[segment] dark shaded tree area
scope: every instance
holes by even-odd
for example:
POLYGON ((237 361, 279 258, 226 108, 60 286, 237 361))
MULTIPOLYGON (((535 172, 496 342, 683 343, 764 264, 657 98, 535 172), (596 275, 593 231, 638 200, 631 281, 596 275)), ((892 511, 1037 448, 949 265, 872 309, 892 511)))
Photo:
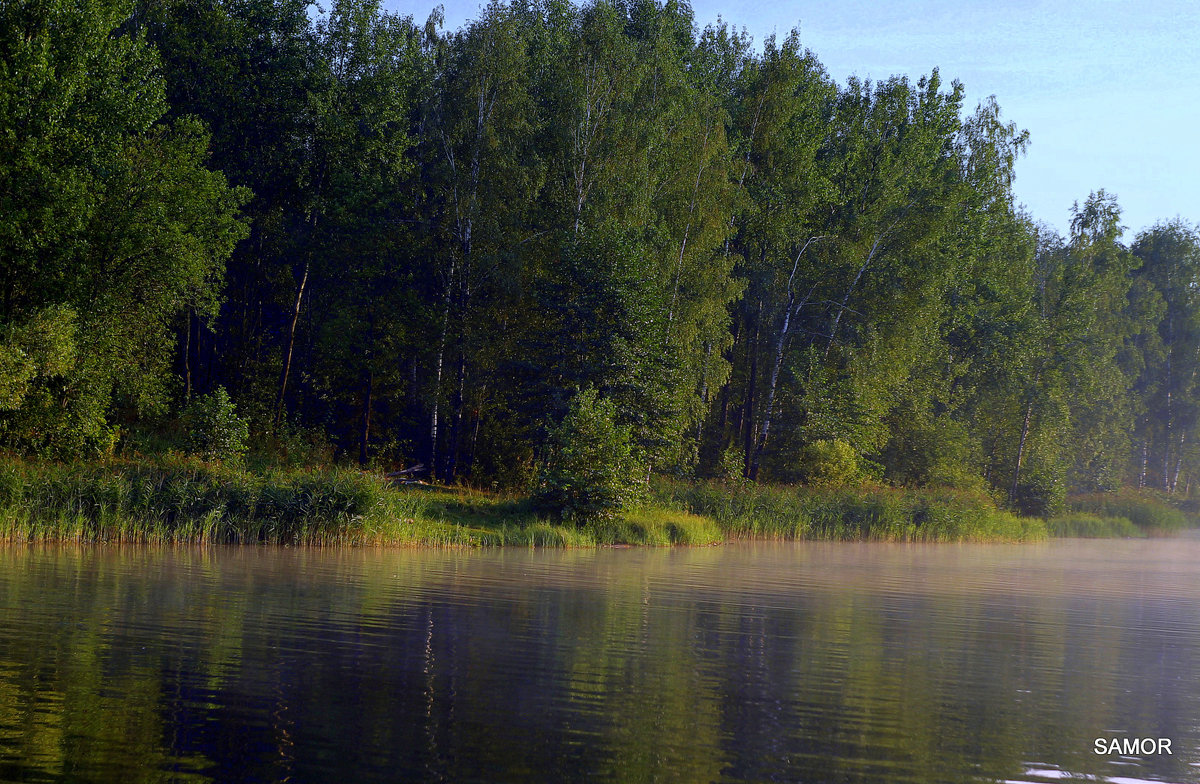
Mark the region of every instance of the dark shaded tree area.
POLYGON ((47 455, 101 454, 135 431, 162 431, 195 396, 226 387, 261 445, 283 455, 304 441, 327 443, 344 459, 389 464, 424 462, 438 480, 528 486, 580 391, 628 441, 631 461, 652 471, 783 481, 847 474, 902 484, 986 488, 1027 512, 1054 510, 1068 491, 1134 485, 1190 494, 1200 426, 1200 236, 1184 222, 1159 223, 1125 246, 1116 199, 1100 190, 1075 208, 1070 237, 1059 237, 1013 205, 1012 171, 1028 140, 990 100, 967 112, 961 85, 930 76, 837 85, 794 33, 761 47, 724 24, 698 29, 687 6, 673 1, 492 3, 460 31, 384 13, 373 0, 340 0, 322 14, 298 0, 15 0, 0 7, 0 430, 6 448, 47 455))

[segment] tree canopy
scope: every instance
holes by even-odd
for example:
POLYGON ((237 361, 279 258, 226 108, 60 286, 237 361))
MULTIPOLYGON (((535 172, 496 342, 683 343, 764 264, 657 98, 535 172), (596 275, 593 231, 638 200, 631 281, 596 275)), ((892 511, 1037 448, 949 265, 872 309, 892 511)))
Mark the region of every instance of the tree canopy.
POLYGON ((112 451, 146 429, 166 431, 194 398, 221 390, 249 420, 252 442, 278 451, 307 438, 363 464, 426 464, 436 479, 531 488, 568 449, 563 436, 584 410, 598 415, 637 470, 719 476, 736 464, 748 479, 788 482, 835 474, 905 485, 949 485, 985 489, 1024 512, 1053 512, 1067 493, 1132 485, 1190 494, 1200 425, 1200 234, 1182 219, 1159 224, 1126 241, 1116 196, 1097 190, 1074 208, 1070 237, 1060 237, 1013 203, 1014 166, 1030 139, 990 101, 964 108, 962 85, 934 71, 920 79, 835 82, 795 32, 754 45, 725 23, 700 28, 686 3, 652 0, 492 2, 461 30, 384 12, 375 0, 340 0, 316 14, 305 3, 256 0, 14 0, 0 7, 0 440, 7 449, 59 456, 112 451))

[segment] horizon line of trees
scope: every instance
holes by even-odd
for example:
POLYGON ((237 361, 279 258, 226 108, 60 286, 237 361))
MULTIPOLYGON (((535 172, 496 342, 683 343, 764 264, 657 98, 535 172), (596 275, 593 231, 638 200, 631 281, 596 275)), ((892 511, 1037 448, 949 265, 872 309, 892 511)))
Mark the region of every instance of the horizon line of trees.
POLYGON ((133 432, 163 431, 194 398, 225 387, 258 436, 283 450, 317 440, 364 464, 424 462, 437 480, 527 486, 576 399, 599 408, 644 471, 790 482, 862 476, 894 483, 986 489, 1027 513, 1054 511, 1067 494, 1137 486, 1190 496, 1200 444, 1200 233, 1181 219, 1155 224, 1125 244, 1116 197, 1099 190, 1076 205, 1064 238, 1013 204, 1014 165, 1029 141, 991 99, 967 112, 960 83, 928 77, 836 83, 794 32, 756 48, 724 22, 699 29, 686 2, 638 0, 492 2, 460 30, 386 13, 373 0, 339 0, 319 15, 303 0, 14 0, 0 6, 0 446, 29 454, 62 457, 110 452, 133 432))

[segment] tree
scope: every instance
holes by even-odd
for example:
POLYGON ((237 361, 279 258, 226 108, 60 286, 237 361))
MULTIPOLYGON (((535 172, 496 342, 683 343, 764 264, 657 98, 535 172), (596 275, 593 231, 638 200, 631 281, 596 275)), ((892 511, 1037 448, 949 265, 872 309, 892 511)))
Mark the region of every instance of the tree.
POLYGON ((171 329, 184 308, 212 311, 226 258, 245 230, 235 215, 248 194, 228 187, 223 177, 204 168, 209 136, 197 121, 158 122, 165 109, 155 53, 138 33, 130 32, 131 5, 110 0, 92 0, 83 4, 32 1, 7 3, 0 12, 0 197, 1 321, 12 334, 46 345, 40 371, 29 372, 20 404, 3 416, 4 440, 18 448, 62 454, 111 448, 116 432, 112 426, 117 407, 133 412, 154 412, 164 404, 170 377, 171 329))
POLYGON ((319 220, 312 228, 307 265, 310 316, 306 333, 312 349, 305 363, 307 389, 298 402, 319 400, 334 439, 356 453, 361 465, 371 458, 372 432, 384 430, 372 413, 408 386, 393 352, 403 353, 415 339, 420 314, 411 291, 415 267, 407 250, 416 232, 400 216, 411 214, 415 205, 412 118, 422 97, 420 87, 425 65, 418 34, 410 19, 382 13, 376 1, 347 0, 336 3, 317 25, 318 52, 328 70, 326 88, 316 99, 324 185, 319 220))
POLYGON ((1127 391, 1132 380, 1123 351, 1145 327, 1128 316, 1127 297, 1136 260, 1120 243, 1120 210, 1114 197, 1099 190, 1074 209, 1071 238, 1067 242, 1050 232, 1042 233, 1036 257, 1033 296, 1035 318, 1029 329, 1025 381, 1012 414, 1016 419, 1013 437, 1009 500, 1026 513, 1052 514, 1061 504, 1069 485, 1088 490, 1107 489, 1117 484, 1129 451, 1128 436, 1134 421, 1127 391))
POLYGON ((944 261, 937 290, 935 332, 903 386, 896 390, 895 404, 887 417, 888 440, 880 457, 886 480, 908 485, 948 485, 976 487, 999 476, 1011 477, 997 462, 1009 459, 1011 411, 1027 378, 1033 320, 1035 236, 1028 219, 1015 210, 1011 188, 1015 163, 1028 143, 1028 134, 1003 121, 994 98, 981 103, 962 125, 957 141, 961 185, 948 229, 938 246, 944 261))
POLYGON ((1200 414, 1196 373, 1200 367, 1200 235, 1194 227, 1177 220, 1158 224, 1138 235, 1131 251, 1141 264, 1135 275, 1135 282, 1143 284, 1163 304, 1150 314, 1156 322, 1152 339, 1143 345, 1144 366, 1135 388, 1147 407, 1139 423, 1136 436, 1141 448, 1136 470, 1137 484, 1154 486, 1175 493, 1189 461, 1200 414))
POLYGON ((798 35, 794 30, 779 47, 773 37, 767 40, 762 61, 750 72, 743 112, 746 154, 740 178, 751 198, 738 240, 749 288, 742 305, 749 359, 743 417, 746 475, 756 480, 771 428, 786 353, 806 314, 803 309, 816 305, 821 243, 833 238, 824 234, 820 216, 833 193, 826 169, 820 165, 820 156, 828 141, 827 128, 832 115, 835 91, 814 55, 800 50, 798 35), (762 364, 767 368, 765 399, 761 415, 756 410, 756 390, 762 364))
POLYGON ((184 326, 185 367, 202 392, 223 383, 257 427, 270 430, 279 401, 285 354, 296 333, 289 331, 309 282, 303 276, 304 264, 311 262, 312 220, 323 192, 322 146, 317 144, 317 96, 329 91, 329 71, 320 55, 315 27, 306 2, 262 0, 196 2, 141 0, 134 21, 161 53, 168 117, 198 116, 212 131, 212 162, 232 183, 249 188, 254 196, 244 207, 250 236, 236 246, 227 266, 220 310, 209 317, 188 313, 184 326))
POLYGON ((426 134, 421 154, 425 178, 432 186, 422 207, 429 219, 429 248, 434 258, 435 333, 429 394, 429 463, 435 475, 454 480, 463 448, 467 402, 474 396, 477 428, 495 348, 477 324, 499 317, 509 303, 513 281, 520 276, 520 261, 515 249, 531 240, 530 214, 542 176, 542 164, 531 145, 540 119, 530 85, 531 20, 517 7, 492 3, 465 30, 437 39, 433 83, 424 112, 426 134), (455 369, 447 391, 445 373, 448 363, 455 369), (451 404, 448 418, 442 403, 448 390, 451 404))
POLYGON ((248 427, 247 422, 236 414, 236 408, 224 387, 218 387, 214 392, 197 398, 183 411, 183 418, 188 430, 188 446, 191 451, 207 460, 239 462, 247 452, 248 427))
POLYGON ((557 517, 580 524, 611 519, 629 507, 639 494, 644 470, 635 458, 631 449, 629 431, 616 423, 613 401, 598 397, 596 389, 588 387, 573 398, 561 422, 550 430, 547 451, 533 495, 536 505, 557 517))
POLYGON ((877 453, 887 441, 884 419, 910 375, 925 359, 938 337, 941 295, 960 260, 946 249, 954 211, 965 189, 960 159, 960 85, 944 94, 937 72, 915 85, 899 78, 875 85, 854 81, 833 93, 814 58, 801 60, 794 35, 778 52, 768 44, 760 87, 751 91, 743 109, 756 136, 748 157, 755 170, 745 185, 751 201, 737 238, 749 284, 739 325, 741 406, 735 424, 745 446, 747 475, 755 479, 765 463, 777 478, 794 476, 794 457, 807 441, 842 439, 861 454, 877 453))

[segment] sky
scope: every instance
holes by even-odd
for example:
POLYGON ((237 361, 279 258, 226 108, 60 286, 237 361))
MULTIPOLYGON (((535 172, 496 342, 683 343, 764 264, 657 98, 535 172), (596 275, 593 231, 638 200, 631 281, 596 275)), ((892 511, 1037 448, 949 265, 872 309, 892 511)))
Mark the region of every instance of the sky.
MULTIPOLYGON (((1195 0, 1052 0, 991 0, 987 2, 940 0, 849 0, 796 3, 779 0, 691 0, 698 27, 722 19, 734 27, 747 29, 758 45, 773 32, 781 38, 797 27, 804 47, 812 50, 839 84, 852 75, 876 80, 903 73, 915 79, 937 67, 944 83, 959 79, 966 88, 965 112, 995 94, 1005 119, 1030 132, 1030 149, 1017 166, 1014 190, 1018 200, 1034 218, 1067 234, 1073 204, 1099 189, 1118 195, 1128 243, 1139 230, 1178 216, 1193 224, 1200 221, 1200 6, 1195 0)), ((446 27, 454 29, 478 15, 477 0, 444 0, 446 27)), ((386 8, 424 21, 435 4, 429 0, 384 0, 386 8)))

